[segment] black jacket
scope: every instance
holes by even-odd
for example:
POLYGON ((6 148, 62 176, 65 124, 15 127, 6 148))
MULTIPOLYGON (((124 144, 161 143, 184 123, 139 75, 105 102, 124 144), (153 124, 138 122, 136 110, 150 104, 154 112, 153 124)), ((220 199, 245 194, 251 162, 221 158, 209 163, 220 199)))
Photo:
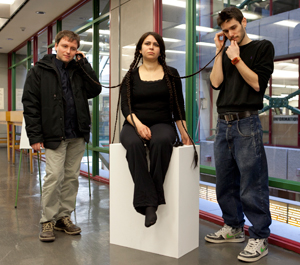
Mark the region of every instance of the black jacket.
MULTIPOLYGON (((26 124, 27 135, 31 145, 35 143, 43 142, 46 148, 55 149, 58 145, 53 146, 53 143, 65 140, 63 95, 62 90, 61 79, 54 60, 56 55, 45 55, 28 73, 25 83, 22 100, 24 108, 24 116, 26 124)), ((77 114, 78 126, 80 131, 84 136, 86 142, 89 142, 89 134, 91 121, 87 99, 95 97, 101 92, 101 86, 92 81, 82 70, 78 64, 73 62, 73 67, 71 67, 69 74, 77 114)), ((99 83, 97 76, 86 59, 79 60, 79 62, 92 79, 99 83)))

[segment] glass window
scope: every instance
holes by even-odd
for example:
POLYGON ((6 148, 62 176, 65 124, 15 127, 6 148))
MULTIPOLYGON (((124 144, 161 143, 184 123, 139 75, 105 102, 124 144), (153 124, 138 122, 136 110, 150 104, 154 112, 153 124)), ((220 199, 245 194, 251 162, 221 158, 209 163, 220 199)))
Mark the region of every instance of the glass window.
POLYGON ((90 1, 88 2, 77 10, 72 13, 68 16, 62 20, 62 30, 68 30, 75 31, 83 26, 85 26, 88 22, 92 21, 93 13, 93 7, 92 2, 94 1, 90 1))
MULTIPOLYGON (((106 86, 109 86, 110 71, 109 70, 110 66, 109 49, 109 38, 110 34, 109 25, 108 21, 103 21, 105 22, 100 23, 100 30, 99 34, 100 38, 99 53, 99 77, 100 83, 106 86)), ((99 100, 99 147, 108 147, 109 141, 109 89, 103 88, 99 100)))
POLYGON ((273 15, 274 15, 288 11, 295 9, 297 9, 299 6, 299 0, 288 0, 284 1, 278 0, 273 0, 273 15))
MULTIPOLYGON (((170 0, 163 0, 163 20, 162 25, 163 31, 162 33, 166 48, 166 61, 167 65, 171 66, 177 69, 181 76, 185 75, 185 58, 186 60, 185 51, 186 48, 185 43, 186 34, 185 27, 185 22, 186 18, 185 14, 186 0, 176 1, 170 0)), ((186 80, 182 79, 183 91, 185 97, 185 81, 186 80)))
POLYGON ((99 0, 100 10, 100 14, 98 15, 102 15, 110 11, 110 1, 108 0, 99 0))
MULTIPOLYGON (((25 81, 27 74, 27 63, 25 60, 24 62, 17 66, 16 69, 16 95, 16 103, 15 101, 16 110, 23 110, 23 106, 21 100, 21 98, 23 93, 23 89, 25 81)), ((27 56, 27 45, 24 46, 16 52, 16 63, 18 63, 25 59, 27 56)))
POLYGON ((298 108, 299 96, 294 93, 299 90, 298 84, 299 74, 299 59, 292 59, 290 60, 279 61, 274 63, 274 71, 272 77, 272 98, 276 99, 275 103, 276 107, 272 109, 272 145, 298 146, 298 122, 299 112, 292 108, 298 108))
POLYGON ((47 30, 45 31, 39 36, 38 37, 38 60, 42 59, 43 58, 46 53, 47 55, 47 30))

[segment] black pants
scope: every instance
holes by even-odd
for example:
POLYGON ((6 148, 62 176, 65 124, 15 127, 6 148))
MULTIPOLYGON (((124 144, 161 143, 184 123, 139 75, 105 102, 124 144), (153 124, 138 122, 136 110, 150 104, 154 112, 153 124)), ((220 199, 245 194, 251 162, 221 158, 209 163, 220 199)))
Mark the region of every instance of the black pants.
POLYGON ((128 162, 130 171, 135 185, 134 192, 133 204, 137 212, 145 215, 145 207, 150 206, 157 207, 161 204, 165 204, 163 185, 165 177, 171 157, 174 143, 176 138, 176 134, 174 129, 171 124, 166 124, 160 123, 149 127, 151 131, 152 137, 150 141, 147 141, 147 145, 149 149, 150 167, 150 173, 148 170, 148 164, 146 156, 146 149, 142 141, 137 134, 133 126, 129 124, 124 125, 120 135, 121 142, 127 151, 126 157, 128 162))

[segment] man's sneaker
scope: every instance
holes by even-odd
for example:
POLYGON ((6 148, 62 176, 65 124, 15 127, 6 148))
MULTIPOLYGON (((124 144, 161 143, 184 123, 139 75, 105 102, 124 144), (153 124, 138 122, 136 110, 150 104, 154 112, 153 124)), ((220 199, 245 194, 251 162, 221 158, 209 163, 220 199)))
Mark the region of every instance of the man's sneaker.
POLYGON ((57 221, 54 227, 54 229, 59 231, 63 231, 68 234, 72 235, 76 235, 81 233, 81 228, 72 223, 69 216, 65 216, 67 217, 63 217, 57 221))
POLYGON ((268 254, 268 243, 266 238, 262 239, 258 239, 250 238, 247 245, 243 251, 242 250, 238 256, 238 259, 242 261, 249 262, 254 262, 260 259, 268 254))
POLYGON ((217 243, 244 242, 245 240, 245 236, 244 231, 242 227, 238 228, 233 228, 225 224, 220 230, 214 233, 208 234, 209 235, 205 236, 205 240, 212 243, 217 243))
POLYGON ((54 225, 50 220, 49 222, 45 222, 41 224, 41 230, 39 236, 40 241, 45 242, 50 242, 55 240, 55 236, 53 231, 53 227, 54 225))

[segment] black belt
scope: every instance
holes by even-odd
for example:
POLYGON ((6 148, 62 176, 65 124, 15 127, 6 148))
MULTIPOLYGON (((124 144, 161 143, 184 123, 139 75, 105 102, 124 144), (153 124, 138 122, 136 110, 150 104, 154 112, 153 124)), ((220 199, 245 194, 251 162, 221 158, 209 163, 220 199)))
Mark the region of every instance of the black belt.
POLYGON ((221 119, 227 121, 239 120, 245 118, 250 117, 252 115, 257 115, 258 113, 258 111, 246 111, 242 112, 229 112, 223 113, 218 115, 219 119, 221 119))

